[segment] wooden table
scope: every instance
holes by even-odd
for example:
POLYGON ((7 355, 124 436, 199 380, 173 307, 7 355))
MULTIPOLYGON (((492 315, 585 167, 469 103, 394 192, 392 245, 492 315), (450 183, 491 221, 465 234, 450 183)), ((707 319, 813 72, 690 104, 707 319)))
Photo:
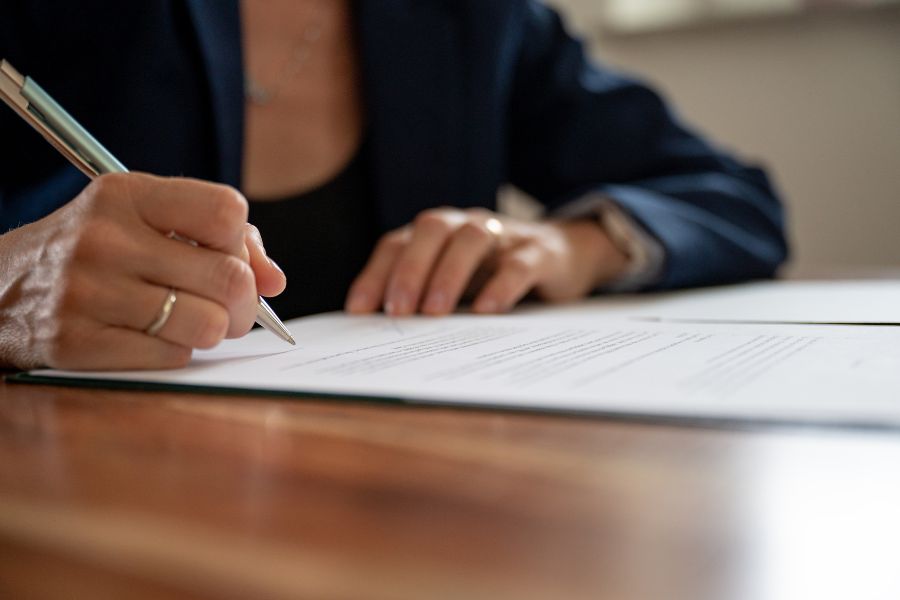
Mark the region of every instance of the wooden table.
POLYGON ((675 427, 645 423, 320 401, 84 390, 0 384, 0 598, 693 598, 897 598, 900 585, 900 435, 828 430, 675 427))
POLYGON ((900 598, 900 434, 830 429, 708 427, 328 401, 72 389, 2 383, 0 387, 0 598, 329 598, 424 599, 823 599, 900 598))

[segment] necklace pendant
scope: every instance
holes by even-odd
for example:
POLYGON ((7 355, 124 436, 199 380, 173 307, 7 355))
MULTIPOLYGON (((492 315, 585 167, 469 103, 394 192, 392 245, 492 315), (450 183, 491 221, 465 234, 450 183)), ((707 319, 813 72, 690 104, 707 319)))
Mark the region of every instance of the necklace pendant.
POLYGON ((272 92, 269 90, 258 84, 250 78, 246 76, 244 90, 245 98, 254 104, 262 106, 269 104, 272 99, 272 92))
POLYGON ((246 101, 257 106, 266 106, 276 99, 287 86, 303 69, 312 57, 314 47, 322 36, 322 26, 319 18, 326 0, 319 0, 320 4, 313 5, 311 12, 311 19, 303 31, 300 39, 292 49, 287 61, 283 68, 279 78, 268 87, 259 84, 251 75, 245 65, 244 78, 244 96, 246 101))

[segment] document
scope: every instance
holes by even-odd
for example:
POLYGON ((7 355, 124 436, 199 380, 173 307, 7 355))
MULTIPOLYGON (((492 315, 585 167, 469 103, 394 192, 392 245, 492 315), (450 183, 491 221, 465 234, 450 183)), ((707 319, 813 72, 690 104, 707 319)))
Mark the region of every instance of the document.
POLYGON ((670 321, 799 323, 844 324, 889 324, 900 325, 900 281, 878 280, 874 281, 770 281, 715 288, 683 291, 634 299, 637 305, 630 308, 629 314, 670 321))
POLYGON ((260 329, 241 339, 226 341, 214 350, 197 352, 191 365, 184 370, 99 373, 36 371, 24 377, 31 380, 110 385, 127 383, 147 387, 185 387, 376 398, 426 404, 444 404, 586 414, 650 415, 655 417, 793 422, 900 428, 900 327, 881 327, 653 322, 621 315, 588 302, 576 306, 534 309, 507 316, 455 315, 443 318, 413 317, 394 320, 383 315, 358 317, 335 313, 290 321, 299 346, 290 348, 260 329))

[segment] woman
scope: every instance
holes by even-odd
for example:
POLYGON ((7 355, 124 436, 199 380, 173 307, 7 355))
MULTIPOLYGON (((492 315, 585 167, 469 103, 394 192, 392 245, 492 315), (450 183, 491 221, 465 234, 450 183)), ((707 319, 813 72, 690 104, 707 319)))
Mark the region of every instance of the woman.
POLYGON ((170 177, 135 174, 102 177, 90 185, 10 112, 0 114, 4 140, 0 174, 3 234, 0 238, 0 362, 20 367, 47 365, 66 368, 160 368, 184 365, 192 352, 246 332, 252 324, 256 294, 279 295, 286 278, 263 250, 262 239, 290 276, 289 290, 271 302, 284 319, 345 304, 352 313, 444 314, 454 309, 469 288, 475 312, 506 312, 528 293, 549 301, 573 300, 601 287, 644 289, 715 283, 771 275, 785 255, 781 210, 764 175, 725 156, 679 125, 652 90, 586 62, 581 47, 566 34, 554 13, 535 1, 457 2, 433 0, 269 0, 120 3, 97 6, 22 1, 5 3, 0 21, 0 54, 44 86, 131 169, 170 177), (498 187, 510 181, 545 204, 549 217, 533 224, 500 217, 492 212, 498 187), (158 332, 147 333, 171 288, 178 294, 171 316, 158 332), (166 237, 171 230, 201 242, 195 248, 166 237))

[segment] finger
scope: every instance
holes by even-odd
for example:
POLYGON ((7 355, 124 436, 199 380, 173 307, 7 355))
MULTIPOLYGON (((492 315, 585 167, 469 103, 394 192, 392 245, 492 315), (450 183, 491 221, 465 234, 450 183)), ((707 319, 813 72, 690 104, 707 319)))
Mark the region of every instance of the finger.
MULTIPOLYGON (((136 281, 121 281, 117 284, 109 284, 90 290, 90 284, 82 284, 84 297, 90 296, 90 301, 82 304, 82 313, 105 325, 127 328, 141 332, 145 331, 158 317, 169 292, 167 288, 136 281)), ((156 336, 180 346, 192 348, 212 348, 228 336, 233 329, 240 334, 246 333, 253 324, 245 319, 242 330, 232 327, 228 311, 219 304, 186 291, 175 289, 176 301, 172 306, 170 315, 156 336)))
POLYGON ((539 245, 534 243, 527 243, 511 249, 499 258, 497 271, 488 281, 476 298, 473 304, 473 311, 480 313, 496 313, 508 311, 526 295, 538 282, 545 252, 539 245))
POLYGON ((461 211, 441 210, 423 212, 417 217, 413 225, 410 241, 397 258, 389 278, 385 295, 385 311, 389 314, 396 316, 408 315, 416 311, 423 291, 442 251, 451 235, 465 222, 466 216, 461 211))
MULTIPOLYGON (((231 328, 229 314, 221 305, 182 290, 175 290, 176 301, 167 320, 156 336, 162 339, 184 347, 206 349, 214 347, 227 337, 231 328)), ((123 321, 122 325, 143 332, 157 317, 169 290, 158 287, 154 293, 145 293, 142 300, 123 321), (154 307, 153 301, 160 301, 154 307)))
POLYGON ((187 366, 191 357, 191 348, 178 345, 157 337, 152 337, 131 329, 112 326, 100 326, 92 322, 83 322, 79 324, 72 324, 69 330, 70 341, 65 341, 50 352, 49 364, 56 368, 76 370, 99 370, 171 369, 187 366))
POLYGON ((163 234, 175 232, 204 246, 237 255, 244 249, 244 231, 248 210, 247 202, 237 190, 228 186, 187 178, 167 178, 134 173, 126 175, 117 175, 110 185, 123 187, 122 193, 130 197, 139 215, 150 227, 163 234))
POLYGON ((433 315, 446 314, 455 308, 468 284, 472 279, 475 272, 494 247, 496 240, 495 236, 486 226, 484 222, 476 221, 469 221, 458 229, 447 245, 436 266, 431 277, 422 307, 422 312, 433 315))
POLYGON ((398 256, 409 241, 409 229, 403 228, 385 234, 379 241, 364 268, 351 285, 345 306, 347 312, 354 314, 365 314, 378 310, 382 305, 389 276, 398 256))
POLYGON ((134 272, 145 281, 160 287, 185 291, 217 303, 229 312, 229 337, 242 335, 254 322, 258 297, 254 272, 248 263, 235 256, 207 248, 197 247, 163 237, 157 239, 148 239, 144 245, 149 254, 130 258, 135 264, 126 265, 127 272, 134 272))
POLYGON ((266 253, 259 230, 251 224, 246 224, 246 243, 249 263, 254 273, 257 291, 261 295, 268 297, 276 296, 284 291, 286 284, 286 278, 284 273, 281 269, 266 253))

